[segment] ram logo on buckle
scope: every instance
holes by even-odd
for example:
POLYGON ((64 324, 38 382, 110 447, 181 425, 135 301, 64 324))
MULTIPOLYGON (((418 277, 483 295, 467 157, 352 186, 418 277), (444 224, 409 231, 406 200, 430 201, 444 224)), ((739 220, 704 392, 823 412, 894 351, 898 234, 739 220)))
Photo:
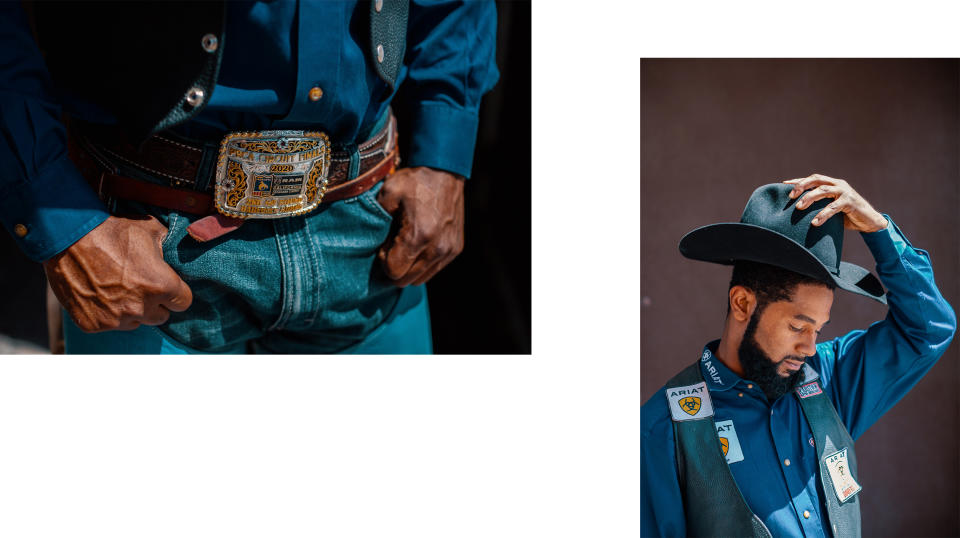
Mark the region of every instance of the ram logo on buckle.
POLYGON ((313 210, 320 204, 327 188, 330 159, 330 145, 328 137, 324 133, 286 130, 230 133, 221 142, 216 175, 215 206, 224 215, 241 218, 278 218, 304 214, 313 210))

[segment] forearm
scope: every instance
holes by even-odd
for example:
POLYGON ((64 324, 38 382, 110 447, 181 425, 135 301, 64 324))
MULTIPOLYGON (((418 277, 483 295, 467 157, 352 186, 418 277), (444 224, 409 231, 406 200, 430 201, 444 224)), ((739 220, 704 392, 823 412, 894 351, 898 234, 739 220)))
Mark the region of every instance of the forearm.
POLYGON ((889 311, 885 319, 875 323, 865 331, 856 331, 818 348, 827 371, 833 378, 830 382, 834 402, 849 431, 855 439, 910 390, 937 361, 952 340, 956 325, 955 313, 937 288, 930 259, 926 252, 913 248, 894 223, 887 217, 889 223, 886 229, 862 235, 877 262, 877 273, 886 288, 889 311))

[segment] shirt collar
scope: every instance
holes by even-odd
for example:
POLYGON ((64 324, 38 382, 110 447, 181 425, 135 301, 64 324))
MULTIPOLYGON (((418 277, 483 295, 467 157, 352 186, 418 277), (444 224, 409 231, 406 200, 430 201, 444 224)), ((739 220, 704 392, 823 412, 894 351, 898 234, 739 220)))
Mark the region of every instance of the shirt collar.
POLYGON ((706 345, 703 350, 701 355, 700 366, 703 377, 708 385, 708 389, 714 391, 724 391, 733 387, 737 382, 742 380, 738 375, 733 372, 714 355, 720 340, 714 340, 706 345))

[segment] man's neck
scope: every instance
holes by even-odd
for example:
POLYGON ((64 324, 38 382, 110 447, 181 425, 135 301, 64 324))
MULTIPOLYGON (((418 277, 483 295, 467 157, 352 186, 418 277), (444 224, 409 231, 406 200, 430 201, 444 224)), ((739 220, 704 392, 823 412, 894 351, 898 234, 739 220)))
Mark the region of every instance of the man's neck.
POLYGON ((743 331, 734 329, 728 319, 724 326, 723 334, 714 355, 726 366, 732 371, 739 376, 743 377, 743 369, 739 359, 739 355, 738 351, 743 335, 743 331))

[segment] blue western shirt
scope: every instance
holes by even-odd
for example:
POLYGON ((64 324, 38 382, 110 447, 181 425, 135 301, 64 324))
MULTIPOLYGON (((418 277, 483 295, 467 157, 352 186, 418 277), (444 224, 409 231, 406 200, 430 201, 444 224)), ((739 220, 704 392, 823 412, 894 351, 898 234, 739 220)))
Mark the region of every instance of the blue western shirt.
MULTIPOLYGON (((956 325, 955 313, 936 287, 928 253, 913 247, 888 216, 889 226, 883 231, 861 234, 875 258, 878 275, 887 289, 889 312, 885 319, 836 339, 818 344, 817 353, 806 361, 820 374, 822 386, 855 441, 918 382, 944 352, 952 339, 956 325)), ((796 398, 790 393, 771 403, 754 383, 740 378, 713 355, 719 340, 705 346, 699 364, 714 406, 715 422, 731 421, 742 452, 742 460, 729 462, 729 468, 749 507, 775 536, 831 536, 823 495, 836 494, 822 491, 812 434, 796 398)), ((641 474, 642 536, 682 536, 686 535, 684 510, 678 479, 671 417, 663 387, 642 406, 641 474)))
MULTIPOLYGON (((205 109, 195 119, 174 128, 178 133, 198 138, 218 138, 228 131, 279 128, 311 128, 325 131, 334 143, 362 142, 385 113, 396 92, 377 76, 368 54, 369 42, 353 15, 370 8, 353 0, 329 1, 242 1, 228 3, 223 56, 218 80, 205 109), (309 91, 316 86, 323 90, 320 100, 310 100, 309 91)), ((66 156, 66 131, 60 120, 61 111, 91 122, 110 124, 117 121, 97 108, 54 89, 19 2, 0 2, 0 221, 12 233, 20 223, 29 232, 23 237, 14 236, 21 248, 32 260, 43 261, 62 251, 107 218, 106 209, 66 156)), ((397 79, 411 105, 410 124, 403 127, 411 147, 404 159, 405 166, 427 166, 470 177, 481 96, 495 85, 499 75, 495 63, 496 12, 493 1, 457 0, 413 0, 410 7, 405 60, 397 79)))

